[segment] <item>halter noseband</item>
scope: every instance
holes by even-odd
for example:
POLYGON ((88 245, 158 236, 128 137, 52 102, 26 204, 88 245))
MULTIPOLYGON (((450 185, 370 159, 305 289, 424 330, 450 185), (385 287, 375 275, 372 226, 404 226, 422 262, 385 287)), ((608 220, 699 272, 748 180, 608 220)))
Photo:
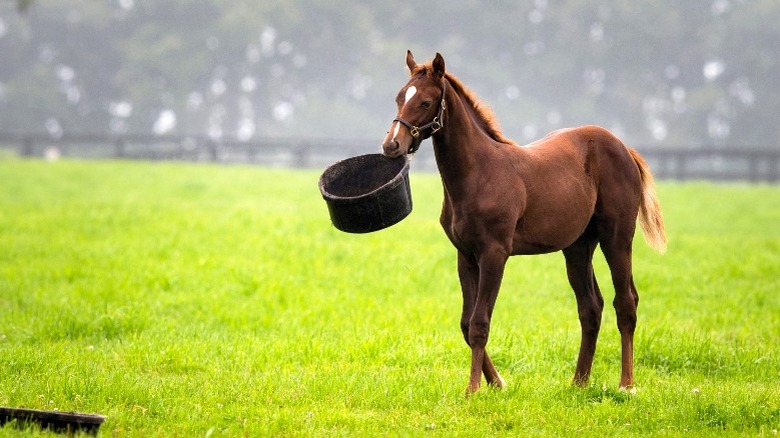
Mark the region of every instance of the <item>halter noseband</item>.
POLYGON ((409 153, 415 153, 419 147, 421 142, 431 136, 443 127, 442 122, 443 114, 446 108, 445 97, 446 81, 442 81, 442 94, 440 104, 440 108, 437 115, 433 118, 431 122, 421 126, 415 126, 406 120, 400 117, 396 117, 392 122, 399 122, 408 128, 412 136, 416 141, 421 135, 422 131, 429 129, 431 129, 430 134, 422 138, 410 147, 409 153))

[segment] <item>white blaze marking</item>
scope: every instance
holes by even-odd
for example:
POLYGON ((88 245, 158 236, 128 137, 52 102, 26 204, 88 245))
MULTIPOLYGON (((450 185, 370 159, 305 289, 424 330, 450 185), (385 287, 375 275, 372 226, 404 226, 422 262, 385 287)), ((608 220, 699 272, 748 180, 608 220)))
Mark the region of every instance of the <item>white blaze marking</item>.
POLYGON ((410 86, 406 91, 404 105, 416 94, 417 90, 415 86, 410 86))
POLYGON ((395 128, 393 132, 392 140, 394 141, 399 131, 400 127, 400 122, 395 122, 395 128))
MULTIPOLYGON (((402 107, 416 94, 417 90, 416 86, 410 86, 405 93, 404 102, 402 107)), ((392 139, 394 142, 400 130, 401 122, 395 122, 395 127, 393 133, 392 139)))

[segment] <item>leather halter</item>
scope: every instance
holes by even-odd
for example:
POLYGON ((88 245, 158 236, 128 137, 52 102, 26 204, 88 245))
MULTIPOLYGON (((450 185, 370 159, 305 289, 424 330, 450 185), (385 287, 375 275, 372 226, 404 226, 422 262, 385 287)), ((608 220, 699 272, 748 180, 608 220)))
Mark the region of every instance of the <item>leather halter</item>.
POLYGON ((415 153, 419 148, 422 141, 430 137, 443 127, 442 122, 443 114, 446 108, 445 96, 446 86, 446 81, 442 80, 442 94, 438 114, 433 118, 431 122, 421 126, 415 126, 406 120, 400 117, 396 117, 392 122, 399 122, 408 128, 412 136, 416 141, 410 146, 409 153, 415 153), (421 137, 424 131, 430 129, 430 133, 426 136, 421 137))

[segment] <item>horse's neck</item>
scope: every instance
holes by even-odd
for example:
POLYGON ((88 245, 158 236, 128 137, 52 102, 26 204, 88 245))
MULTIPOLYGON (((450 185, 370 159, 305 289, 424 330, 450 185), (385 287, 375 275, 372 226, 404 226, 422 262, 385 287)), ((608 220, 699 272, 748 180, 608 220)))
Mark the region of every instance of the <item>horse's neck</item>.
POLYGON ((464 182, 474 172, 478 171, 477 160, 486 156, 481 149, 488 148, 492 141, 479 123, 474 110, 466 100, 456 92, 455 88, 448 84, 446 98, 447 107, 443 116, 443 128, 433 136, 433 147, 438 168, 443 182, 448 192, 457 191, 457 186, 460 182, 464 182))

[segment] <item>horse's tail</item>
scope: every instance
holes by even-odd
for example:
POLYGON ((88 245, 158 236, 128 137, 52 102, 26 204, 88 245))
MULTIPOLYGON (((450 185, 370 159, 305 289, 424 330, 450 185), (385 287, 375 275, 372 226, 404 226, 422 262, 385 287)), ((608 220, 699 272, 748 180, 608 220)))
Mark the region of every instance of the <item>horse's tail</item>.
POLYGON ((662 254, 666 251, 667 241, 662 214, 655 190, 654 178, 647 164, 637 151, 629 148, 628 149, 640 172, 642 189, 642 193, 638 218, 646 241, 654 249, 662 254))

